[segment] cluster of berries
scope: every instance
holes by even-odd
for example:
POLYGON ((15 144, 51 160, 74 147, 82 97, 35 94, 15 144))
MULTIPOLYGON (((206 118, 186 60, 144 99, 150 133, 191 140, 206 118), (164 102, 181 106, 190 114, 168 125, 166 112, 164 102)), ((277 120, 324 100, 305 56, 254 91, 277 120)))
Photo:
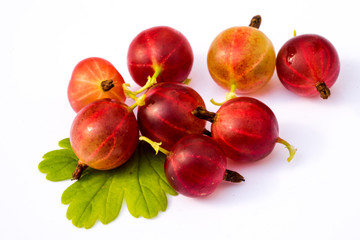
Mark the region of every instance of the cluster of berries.
POLYGON ((71 106, 77 113, 71 128, 70 139, 72 147, 79 160, 78 164, 73 174, 73 179, 80 179, 82 171, 88 166, 100 170, 108 170, 121 166, 130 158, 136 149, 140 139, 149 142, 156 151, 161 151, 167 155, 164 168, 168 181, 177 192, 191 197, 206 196, 213 192, 221 181, 241 182, 245 180, 239 173, 227 169, 227 159, 242 162, 250 162, 262 159, 271 153, 277 142, 285 145, 290 153, 289 162, 297 150, 280 137, 277 119, 271 109, 259 100, 249 97, 237 97, 235 93, 244 94, 256 91, 262 87, 271 79, 276 67, 279 78, 286 88, 303 96, 312 96, 319 93, 322 98, 327 98, 330 94, 329 88, 334 84, 339 72, 339 60, 335 49, 327 39, 317 35, 303 35, 295 37, 284 44, 276 57, 273 45, 266 35, 259 30, 261 20, 260 16, 254 16, 249 26, 229 28, 218 35, 211 44, 208 54, 208 69, 214 81, 224 88, 230 90, 225 101, 216 113, 207 111, 203 100, 197 92, 185 83, 192 67, 194 58, 191 46, 185 36, 173 28, 161 26, 148 29, 138 34, 130 44, 127 59, 129 72, 134 80, 141 88, 136 91, 130 91, 122 76, 110 62, 101 58, 88 58, 78 63, 73 72, 68 89, 68 96, 71 106), (126 97, 132 98, 135 102, 130 106, 124 104, 126 97), (211 132, 206 129, 206 121, 211 121, 211 132), (133 110, 138 107, 136 117, 133 110))

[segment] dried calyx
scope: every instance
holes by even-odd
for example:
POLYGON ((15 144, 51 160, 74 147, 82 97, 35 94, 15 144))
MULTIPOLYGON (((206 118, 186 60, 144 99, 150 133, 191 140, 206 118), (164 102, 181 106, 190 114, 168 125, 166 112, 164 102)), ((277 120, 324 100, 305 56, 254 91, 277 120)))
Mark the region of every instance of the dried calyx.
POLYGON ((195 110, 192 111, 192 113, 195 117, 208 121, 212 123, 215 121, 216 117, 216 113, 212 112, 211 112, 207 110, 203 107, 202 106, 198 106, 195 110))
POLYGON ((316 88, 317 90, 320 94, 321 98, 326 99, 330 96, 331 92, 330 94, 330 89, 328 88, 324 82, 319 82, 316 84, 316 88))
POLYGON ((249 26, 252 27, 259 29, 259 28, 261 24, 261 16, 259 15, 257 15, 252 18, 250 23, 249 26))
POLYGON ((107 80, 105 80, 101 82, 101 87, 104 92, 105 90, 105 92, 110 90, 115 86, 113 80, 111 79, 107 80))

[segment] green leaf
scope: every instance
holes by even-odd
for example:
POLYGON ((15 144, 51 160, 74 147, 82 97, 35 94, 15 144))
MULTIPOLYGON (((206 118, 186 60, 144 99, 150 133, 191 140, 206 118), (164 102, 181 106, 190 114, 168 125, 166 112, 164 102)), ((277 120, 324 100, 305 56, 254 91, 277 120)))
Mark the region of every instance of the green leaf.
POLYGON ((66 138, 64 139, 60 141, 59 141, 58 145, 63 148, 66 149, 73 151, 70 143, 70 138, 66 138))
MULTIPOLYGON (((70 204, 67 213, 67 218, 72 221, 75 226, 80 227, 90 228, 99 220, 105 224, 109 223, 115 219, 118 215, 125 198, 129 212, 135 217, 153 218, 161 211, 165 211, 167 207, 167 198, 166 194, 177 195, 166 180, 164 168, 165 155, 160 153, 156 156, 153 150, 146 142, 141 142, 136 151, 129 161, 122 166, 116 169, 108 171, 99 171, 89 168, 83 173, 81 179, 75 182, 69 187, 64 192, 61 199, 63 204, 70 204)), ((43 160, 39 164, 39 171, 47 174, 46 178, 51 181, 59 181, 72 179, 72 173, 76 167, 78 160, 71 147, 69 137, 58 142, 61 149, 48 152, 43 156, 43 160)))
POLYGON ((154 151, 148 144, 141 142, 134 154, 128 162, 116 169, 108 171, 99 171, 91 169, 77 181, 64 191, 61 200, 63 204, 69 204, 67 212, 67 217, 75 226, 80 227, 90 228, 99 220, 105 224, 109 223, 115 219, 119 214, 124 198, 129 211, 134 217, 154 218, 161 211, 165 211, 167 207, 167 193, 171 195, 177 195, 166 180, 164 169, 165 154, 154 155, 154 151))
POLYGON ((47 153, 43 156, 43 161, 40 162, 38 166, 40 172, 47 174, 46 179, 53 181, 60 181, 67 180, 72 178, 72 173, 77 165, 78 159, 74 153, 71 147, 69 137, 60 141, 59 145, 62 149, 51 151, 47 153))

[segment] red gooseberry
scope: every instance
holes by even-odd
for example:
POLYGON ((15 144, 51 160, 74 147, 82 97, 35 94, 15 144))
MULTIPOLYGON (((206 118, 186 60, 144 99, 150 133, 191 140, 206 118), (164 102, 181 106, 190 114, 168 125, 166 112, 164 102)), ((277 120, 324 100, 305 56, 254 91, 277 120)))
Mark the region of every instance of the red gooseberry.
POLYGON ((99 99, 108 98, 116 99, 121 102, 124 102, 126 98, 122 87, 124 80, 120 74, 110 62, 104 59, 96 57, 90 57, 92 58, 87 58, 81 61, 75 66, 68 87, 68 97, 71 107, 77 112, 88 104, 99 99))
POLYGON ((133 79, 138 85, 143 86, 146 82, 149 75, 157 78, 157 82, 183 82, 188 76, 191 70, 193 63, 193 53, 190 44, 183 34, 172 28, 165 26, 157 26, 145 30, 139 33, 132 41, 128 49, 127 62, 129 71, 133 79))
POLYGON ((152 145, 156 151, 160 151, 167 155, 165 161, 165 174, 168 181, 173 188, 178 192, 189 197, 203 197, 213 193, 218 186, 222 181, 235 182, 241 182, 245 180, 239 173, 226 169, 227 162, 226 155, 214 140, 207 136, 200 134, 189 134, 178 141, 169 151, 160 147, 159 144, 143 136, 139 139, 146 141, 152 145))
POLYGON ((205 107, 205 103, 199 94, 190 87, 182 83, 164 82, 156 85, 148 90, 144 99, 144 105, 138 107, 137 119, 141 133, 154 141, 161 142, 164 148, 169 149, 181 138, 189 134, 201 133, 205 130, 206 121, 193 116, 192 111, 199 106, 205 107))
POLYGON ((328 40, 321 36, 313 34, 305 34, 303 35, 295 36, 284 44, 278 52, 276 66, 278 76, 282 84, 289 90, 299 95, 309 97, 319 95, 324 99, 327 99, 330 95, 330 87, 332 87, 338 77, 340 69, 340 61, 336 49, 328 40))
POLYGON ((216 113, 209 112, 200 107, 193 111, 194 115, 201 118, 206 119, 212 122, 211 129, 211 135, 224 151, 228 157, 236 161, 243 162, 250 162, 262 159, 271 153, 274 147, 277 142, 284 144, 288 149, 290 153, 289 162, 293 157, 296 150, 288 143, 279 137, 279 128, 277 120, 271 109, 266 105, 257 99, 248 97, 238 97, 227 101, 220 107, 216 113))
POLYGON ((118 167, 127 161, 134 152, 137 146, 139 135, 137 122, 134 114, 130 108, 125 104, 113 99, 101 99, 89 104, 80 110, 76 116, 72 124, 70 134, 70 142, 75 154, 79 159, 78 165, 73 175, 73 179, 79 179, 83 170, 88 166, 98 170, 109 170, 118 167))

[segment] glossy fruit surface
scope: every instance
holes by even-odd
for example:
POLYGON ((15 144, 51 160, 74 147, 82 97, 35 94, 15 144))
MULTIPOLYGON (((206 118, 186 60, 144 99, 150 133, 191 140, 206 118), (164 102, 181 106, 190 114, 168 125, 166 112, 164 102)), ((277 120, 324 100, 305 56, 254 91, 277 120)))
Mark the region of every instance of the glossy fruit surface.
POLYGON ((197 118, 191 113, 197 106, 201 106, 205 107, 205 103, 199 94, 189 86, 181 83, 175 83, 165 82, 156 85, 148 90, 145 99, 145 105, 139 106, 137 116, 140 132, 145 136, 157 142, 162 142, 162 147, 169 149, 181 138, 189 134, 201 133, 205 130, 206 121, 197 118))
POLYGON ((157 78, 157 82, 183 82, 188 76, 191 70, 193 63, 193 54, 192 49, 188 41, 182 33, 172 28, 165 26, 158 26, 143 31, 134 38, 129 47, 127 58, 128 69, 133 79, 138 85, 142 86, 146 83, 148 76, 153 76, 156 70, 160 68, 160 73, 157 78))
POLYGON ((107 170, 115 168, 123 164, 131 157, 137 146, 139 136, 136 118, 133 112, 129 110, 128 106, 115 100, 107 99, 102 99, 92 103, 80 110, 73 122, 71 129, 70 136, 71 145, 75 153, 79 159, 79 163, 99 170, 107 170))
POLYGON ((272 77, 275 67, 276 58, 274 48, 271 41, 269 39, 263 32, 253 27, 242 26, 244 27, 232 27, 220 33, 213 41, 209 49, 207 60, 208 69, 213 80, 220 86, 225 89, 230 90, 232 85, 234 85, 237 93, 246 94, 256 91, 264 86, 272 77))
POLYGON ((279 137, 279 129, 277 120, 270 108, 260 101, 249 97, 239 97, 227 101, 218 110, 211 128, 212 136, 224 151, 228 157, 236 161, 247 162, 259 160, 271 153, 279 137))
POLYGON ((120 74, 110 62, 104 59, 95 57, 91 57, 81 61, 75 66, 68 87, 68 97, 71 107, 77 112, 88 104, 99 99, 108 98, 116 99, 122 102, 126 101, 122 86, 124 80, 120 74))
POLYGON ((324 87, 330 88, 336 82, 340 69, 340 64, 338 55, 333 45, 326 39, 321 36, 313 34, 305 34, 294 37, 286 42, 279 51, 276 64, 277 74, 283 85, 289 90, 301 96, 314 96, 319 95, 325 99, 329 97, 330 93, 331 92, 324 87))
POLYGON ((214 140, 209 137, 199 134, 193 134, 184 137, 175 144, 166 159, 165 164, 165 173, 169 183, 178 192, 186 196, 193 197, 197 197, 206 196, 212 193, 223 179, 226 168, 226 156, 224 153, 214 140))

